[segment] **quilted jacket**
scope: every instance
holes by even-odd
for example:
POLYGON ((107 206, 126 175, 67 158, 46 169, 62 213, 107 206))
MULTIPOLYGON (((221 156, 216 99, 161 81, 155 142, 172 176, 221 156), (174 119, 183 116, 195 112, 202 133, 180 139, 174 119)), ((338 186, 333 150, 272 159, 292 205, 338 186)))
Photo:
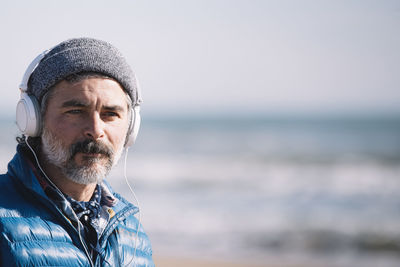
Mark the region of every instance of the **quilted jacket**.
POLYGON ((0 177, 0 266, 131 266, 150 267, 154 266, 150 242, 134 215, 138 209, 116 193, 112 193, 119 201, 112 209, 109 221, 99 240, 101 250, 94 263, 91 263, 90 257, 86 253, 78 232, 67 217, 53 203, 47 196, 36 178, 33 170, 29 166, 19 146, 16 154, 8 166, 8 172, 0 177), (139 227, 135 259, 133 256, 135 248, 136 233, 138 225, 139 227))

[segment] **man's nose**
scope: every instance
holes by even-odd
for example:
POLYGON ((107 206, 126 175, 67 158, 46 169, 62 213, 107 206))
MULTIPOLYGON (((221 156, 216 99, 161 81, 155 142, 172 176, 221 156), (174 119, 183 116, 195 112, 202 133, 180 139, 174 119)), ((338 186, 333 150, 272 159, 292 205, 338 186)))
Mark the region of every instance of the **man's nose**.
POLYGON ((98 113, 94 113, 87 117, 86 126, 84 132, 85 136, 93 140, 97 140, 103 138, 104 136, 104 123, 98 113))

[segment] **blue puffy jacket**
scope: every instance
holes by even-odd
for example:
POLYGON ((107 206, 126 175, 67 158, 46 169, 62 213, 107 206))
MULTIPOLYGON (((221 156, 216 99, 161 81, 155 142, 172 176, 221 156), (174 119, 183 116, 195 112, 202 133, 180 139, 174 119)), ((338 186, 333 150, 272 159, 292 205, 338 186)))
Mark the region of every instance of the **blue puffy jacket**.
MULTIPOLYGON (((19 147, 18 152, 9 164, 7 174, 0 176, 0 266, 90 266, 90 262, 81 242, 77 231, 71 223, 46 195, 23 155, 19 147)), ((153 266, 151 246, 148 238, 140 225, 137 241, 136 256, 133 260, 136 232, 139 224, 134 214, 139 210, 116 193, 112 194, 120 201, 112 208, 115 214, 109 221, 99 240, 101 251, 93 266, 153 266)))

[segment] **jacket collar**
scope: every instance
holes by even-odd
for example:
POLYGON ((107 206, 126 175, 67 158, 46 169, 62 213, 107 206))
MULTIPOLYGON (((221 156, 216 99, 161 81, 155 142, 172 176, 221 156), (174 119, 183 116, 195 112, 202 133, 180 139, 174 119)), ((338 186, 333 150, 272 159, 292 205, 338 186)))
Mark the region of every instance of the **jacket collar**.
POLYGON ((17 152, 9 163, 8 166, 8 172, 16 179, 20 182, 27 188, 33 191, 42 196, 47 197, 42 187, 38 181, 36 177, 37 173, 36 173, 36 165, 29 158, 33 158, 32 154, 24 149, 21 145, 17 145, 17 152))
MULTIPOLYGON (((8 172, 27 188, 48 199, 43 187, 40 183, 38 177, 42 175, 39 169, 31 152, 20 145, 17 145, 17 152, 12 159, 8 165, 8 172)), ((107 206, 113 207, 114 211, 117 212, 126 208, 129 203, 125 200, 118 194, 114 193, 111 187, 105 179, 101 184, 105 201, 107 206)))

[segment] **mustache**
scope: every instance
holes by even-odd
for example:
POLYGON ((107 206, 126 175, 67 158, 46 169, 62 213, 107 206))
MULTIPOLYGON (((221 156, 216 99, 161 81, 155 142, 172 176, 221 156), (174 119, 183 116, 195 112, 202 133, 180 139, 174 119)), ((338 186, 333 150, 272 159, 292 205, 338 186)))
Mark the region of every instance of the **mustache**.
POLYGON ((76 154, 80 152, 83 153, 93 153, 102 154, 108 157, 108 158, 112 157, 113 153, 113 150, 106 145, 106 144, 94 141, 90 139, 84 139, 86 140, 75 142, 77 143, 72 144, 70 148, 70 154, 72 159, 76 154))

